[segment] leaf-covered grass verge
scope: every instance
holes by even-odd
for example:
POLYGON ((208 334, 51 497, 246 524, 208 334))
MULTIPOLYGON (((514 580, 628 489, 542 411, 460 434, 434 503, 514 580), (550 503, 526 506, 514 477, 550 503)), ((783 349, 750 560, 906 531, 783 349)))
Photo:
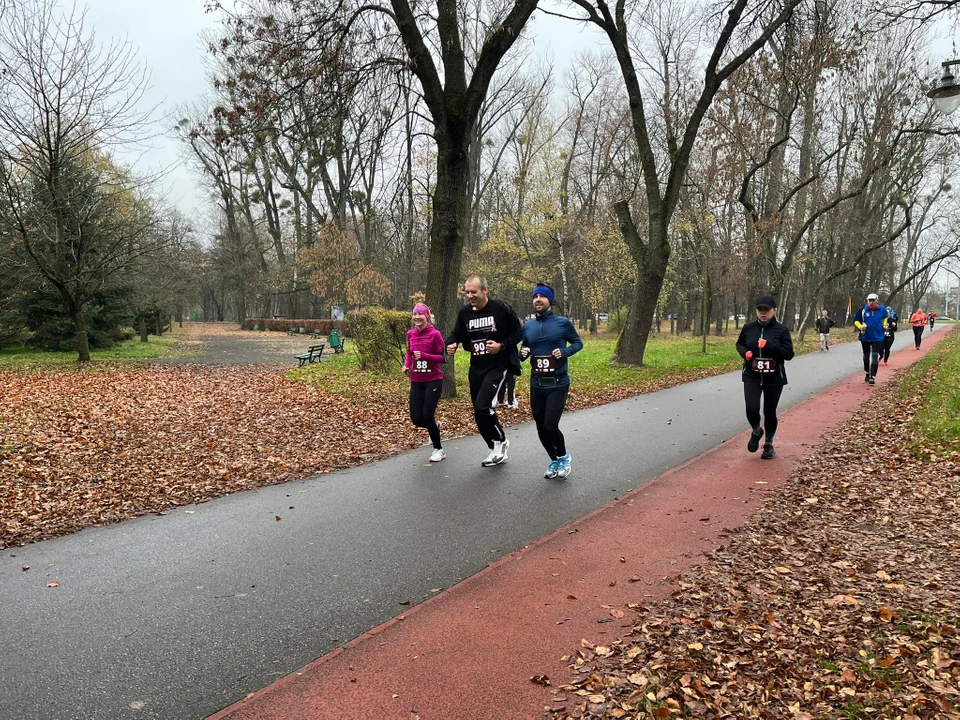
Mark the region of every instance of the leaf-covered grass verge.
POLYGON ((570 657, 573 676, 546 716, 554 720, 573 718, 791 718, 795 720, 858 718, 913 720, 960 717, 960 461, 958 450, 918 459, 914 451, 918 418, 936 410, 939 397, 933 388, 960 356, 956 341, 951 337, 923 370, 902 375, 899 385, 884 386, 795 470, 784 488, 705 563, 680 577, 677 590, 668 600, 648 608, 628 607, 637 613, 632 633, 615 642, 596 647, 587 640, 570 657))
MULTIPOLYGON (((90 366, 142 364, 146 360, 164 358, 186 353, 180 346, 181 336, 175 332, 162 336, 150 335, 147 343, 142 343, 138 337, 123 341, 110 348, 91 350, 90 366)), ((20 370, 62 370, 74 368, 78 365, 76 352, 48 352, 22 346, 0 349, 0 368, 20 370)))
POLYGON ((901 397, 922 384, 925 386, 923 406, 919 409, 911 424, 915 435, 909 445, 918 456, 948 455, 960 447, 960 335, 954 332, 942 340, 924 359, 911 369, 902 387, 901 397))

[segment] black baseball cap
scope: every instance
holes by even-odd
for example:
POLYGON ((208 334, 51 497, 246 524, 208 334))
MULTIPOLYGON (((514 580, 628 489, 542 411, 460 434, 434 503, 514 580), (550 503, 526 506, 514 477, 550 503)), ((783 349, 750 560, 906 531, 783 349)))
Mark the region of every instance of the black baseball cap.
POLYGON ((772 295, 765 295, 759 297, 756 302, 755 305, 756 308, 776 308, 777 306, 775 299, 772 295))

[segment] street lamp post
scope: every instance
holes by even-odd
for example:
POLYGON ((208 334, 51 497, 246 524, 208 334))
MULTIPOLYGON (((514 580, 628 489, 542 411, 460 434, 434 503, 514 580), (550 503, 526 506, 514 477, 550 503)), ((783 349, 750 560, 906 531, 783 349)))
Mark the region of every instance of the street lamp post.
POLYGON ((944 73, 941 79, 925 94, 932 99, 937 110, 945 115, 950 115, 960 107, 960 87, 950 70, 951 66, 960 64, 960 60, 951 60, 942 63, 944 73))

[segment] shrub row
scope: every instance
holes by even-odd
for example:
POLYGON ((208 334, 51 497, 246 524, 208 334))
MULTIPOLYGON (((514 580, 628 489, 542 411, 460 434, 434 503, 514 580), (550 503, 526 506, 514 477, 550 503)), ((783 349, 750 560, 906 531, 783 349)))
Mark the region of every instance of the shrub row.
POLYGON ((383 373, 397 372, 401 366, 406 352, 406 343, 407 333, 411 326, 410 312, 392 311, 379 307, 371 307, 348 313, 348 321, 355 340, 357 354, 362 368, 374 370, 383 373))
POLYGON ((320 319, 284 319, 261 318, 245 318, 242 328, 248 330, 287 331, 292 329, 298 333, 302 327, 304 333, 317 332, 328 336, 332 329, 336 329, 343 335, 350 335, 348 322, 342 320, 320 319))

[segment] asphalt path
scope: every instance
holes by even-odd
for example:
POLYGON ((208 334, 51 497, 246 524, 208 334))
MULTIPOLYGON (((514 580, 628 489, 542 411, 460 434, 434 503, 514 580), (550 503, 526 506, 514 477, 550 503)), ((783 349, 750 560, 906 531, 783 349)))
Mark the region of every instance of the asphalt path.
MULTIPOLYGON (((622 494, 745 430, 741 379, 736 372, 564 416, 562 427, 573 459, 573 474, 565 480, 542 479, 547 460, 531 422, 509 428, 509 462, 494 468, 479 467, 487 450, 478 436, 446 441, 447 460, 428 466, 429 447, 350 470, 256 490, 31 545, 0 552, 0 720, 159 718, 178 720, 202 718, 285 675, 476 572, 489 563, 601 507, 622 494)), ((787 408, 861 369, 860 344, 852 343, 799 357, 787 365, 789 381, 780 405, 787 408)), ((900 332, 894 351, 912 352, 912 337, 900 332)), ((780 435, 790 433, 789 424, 781 422, 780 435)))

